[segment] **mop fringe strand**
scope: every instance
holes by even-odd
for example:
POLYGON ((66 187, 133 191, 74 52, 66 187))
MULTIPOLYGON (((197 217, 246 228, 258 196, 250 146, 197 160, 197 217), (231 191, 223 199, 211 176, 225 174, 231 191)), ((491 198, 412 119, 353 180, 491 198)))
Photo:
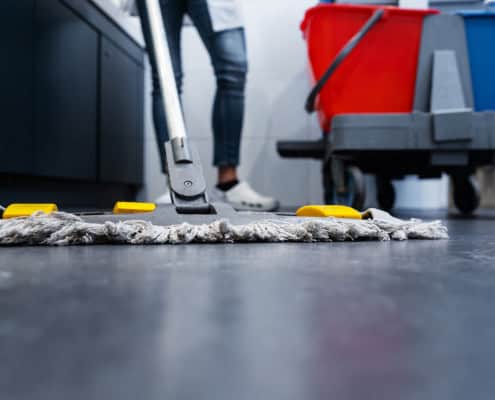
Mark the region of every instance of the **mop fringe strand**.
POLYGON ((136 220, 118 222, 90 223, 75 215, 62 212, 47 214, 39 212, 29 217, 0 220, 0 246, 30 245, 59 246, 74 245, 115 244, 146 245, 165 244, 214 243, 261 242, 334 242, 368 240, 382 241, 416 239, 448 239, 447 228, 439 221, 425 222, 413 219, 408 221, 393 219, 346 220, 331 218, 303 218, 267 219, 240 225, 232 224, 226 218, 207 224, 198 225, 186 223, 177 225, 159 226, 146 221, 136 220))

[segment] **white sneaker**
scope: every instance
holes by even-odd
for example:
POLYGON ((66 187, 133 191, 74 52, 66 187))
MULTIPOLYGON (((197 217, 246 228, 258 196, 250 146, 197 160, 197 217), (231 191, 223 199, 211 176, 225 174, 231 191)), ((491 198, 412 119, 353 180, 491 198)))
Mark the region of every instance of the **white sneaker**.
POLYGON ((155 203, 159 205, 163 205, 172 204, 170 192, 167 188, 167 191, 154 200, 154 204, 155 203))
POLYGON ((278 201, 272 198, 264 196, 258 193, 245 181, 242 181, 227 191, 223 191, 215 188, 215 196, 221 201, 229 204, 237 210, 256 211, 272 211, 278 209, 279 205, 278 201))

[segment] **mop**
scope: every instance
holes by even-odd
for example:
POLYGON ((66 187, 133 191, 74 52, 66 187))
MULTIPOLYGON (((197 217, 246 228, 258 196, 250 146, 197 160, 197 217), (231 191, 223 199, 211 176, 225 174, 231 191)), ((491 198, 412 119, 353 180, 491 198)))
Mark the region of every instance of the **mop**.
POLYGON ((150 24, 152 40, 152 47, 155 57, 170 139, 165 145, 168 175, 172 204, 154 209, 154 205, 148 208, 138 204, 134 211, 141 211, 140 215, 132 214, 133 209, 123 208, 124 212, 108 213, 94 215, 59 212, 55 205, 13 205, 3 210, 3 217, 0 221, 0 246, 29 245, 47 245, 131 244, 140 245, 163 244, 266 242, 331 242, 373 240, 380 241, 418 239, 448 239, 447 228, 439 221, 425 222, 418 220, 405 221, 393 217, 383 211, 372 209, 362 213, 345 206, 303 206, 295 215, 254 212, 237 212, 227 204, 210 202, 206 190, 206 186, 198 153, 194 146, 188 140, 172 67, 162 16, 158 0, 145 0, 146 11, 150 24))
POLYGON ((112 221, 109 216, 105 222, 90 222, 80 216, 63 212, 45 213, 41 211, 30 216, 0 220, 0 246, 27 245, 43 245, 47 246, 109 244, 151 245, 166 244, 277 242, 332 242, 373 240, 378 241, 417 239, 448 239, 447 228, 439 221, 426 222, 414 219, 407 221, 395 218, 380 210, 371 209, 362 214, 368 219, 324 217, 295 217, 245 213, 245 221, 238 217, 234 223, 227 219, 219 219, 204 223, 196 223, 184 222, 179 224, 165 225, 154 224, 152 220, 118 218, 112 221))

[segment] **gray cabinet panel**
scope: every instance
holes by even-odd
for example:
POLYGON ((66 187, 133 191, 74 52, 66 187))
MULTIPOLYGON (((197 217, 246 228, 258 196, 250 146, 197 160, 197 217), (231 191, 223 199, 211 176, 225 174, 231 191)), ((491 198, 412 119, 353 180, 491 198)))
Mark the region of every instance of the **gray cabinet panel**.
POLYGON ((35 29, 36 34, 34 78, 35 94, 34 104, 35 138, 35 170, 38 175, 96 180, 97 174, 97 120, 98 98, 98 58, 99 34, 59 1, 53 0, 36 0, 35 29))
POLYGON ((0 151, 0 173, 32 173, 33 165, 32 116, 33 111, 32 102, 33 89, 32 78, 33 55, 31 51, 33 40, 33 24, 34 0, 0 0, 0 46, 3 56, 0 65, 0 116, 2 124, 0 136, 1 140, 0 151))
POLYGON ((100 177, 101 181, 135 184, 142 184, 143 168, 143 83, 144 76, 143 68, 118 47, 106 38, 102 38, 101 47, 101 81, 100 164, 100 177))

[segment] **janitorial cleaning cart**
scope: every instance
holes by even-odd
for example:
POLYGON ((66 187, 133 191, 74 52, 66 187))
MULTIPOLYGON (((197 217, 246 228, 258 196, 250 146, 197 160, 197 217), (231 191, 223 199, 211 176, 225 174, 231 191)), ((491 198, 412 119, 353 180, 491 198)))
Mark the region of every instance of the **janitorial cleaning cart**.
POLYGON ((282 141, 277 144, 279 154, 284 157, 308 157, 321 159, 326 203, 345 203, 359 208, 363 206, 366 190, 362 173, 376 175, 378 205, 384 209, 392 209, 396 196, 391 181, 412 174, 425 178, 439 177, 445 172, 452 178, 454 203, 462 213, 472 213, 480 204, 480 192, 472 176, 478 167, 495 163, 495 99, 493 69, 486 67, 495 57, 489 48, 495 38, 495 14, 489 11, 442 14, 435 10, 411 10, 394 7, 359 5, 321 4, 307 11, 301 27, 307 42, 310 68, 316 83, 306 102, 307 112, 317 111, 324 136, 318 141, 282 141))

